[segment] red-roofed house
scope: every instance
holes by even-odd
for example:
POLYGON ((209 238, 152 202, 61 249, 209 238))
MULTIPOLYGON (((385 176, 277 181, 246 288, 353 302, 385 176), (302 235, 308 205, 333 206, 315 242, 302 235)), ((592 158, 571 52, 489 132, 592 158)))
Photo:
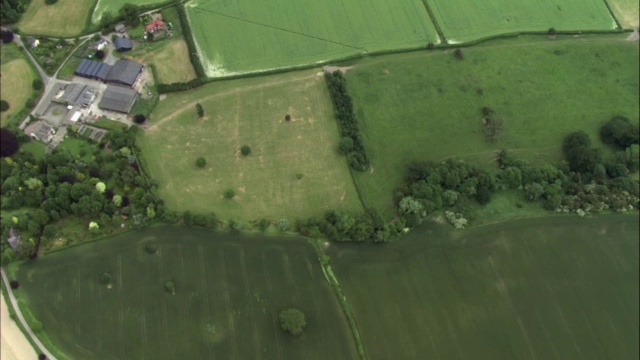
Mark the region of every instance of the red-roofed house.
POLYGON ((152 32, 160 30, 167 28, 166 27, 165 23, 161 20, 155 20, 146 26, 145 29, 146 32, 152 32))

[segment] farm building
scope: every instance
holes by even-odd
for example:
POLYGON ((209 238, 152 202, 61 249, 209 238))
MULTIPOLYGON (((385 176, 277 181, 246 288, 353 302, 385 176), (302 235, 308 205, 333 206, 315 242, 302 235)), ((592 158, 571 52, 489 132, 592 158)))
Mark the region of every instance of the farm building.
POLYGON ((69 84, 65 86, 63 91, 55 100, 66 104, 71 105, 75 104, 80 105, 87 107, 93 102, 97 94, 97 89, 94 88, 88 85, 74 84, 69 84))
POLYGON ((75 75, 87 78, 103 81, 103 82, 129 86, 133 86, 143 68, 143 65, 127 59, 118 60, 113 66, 96 61, 83 59, 76 69, 75 75))
POLYGON ((156 31, 163 30, 166 28, 166 24, 161 20, 156 20, 150 23, 145 27, 145 31, 148 32, 152 32, 156 31))
POLYGON ((33 132, 30 134, 33 139, 41 141, 45 143, 50 143, 53 138, 54 133, 55 135, 55 130, 50 126, 46 124, 43 122, 41 122, 39 127, 33 132))
POLYGON ((40 42, 39 40, 29 36, 27 37, 26 38, 26 43, 30 46, 28 47, 34 48, 38 46, 40 42))
POLYGON ((131 87, 136 81, 143 68, 142 64, 126 59, 121 59, 116 62, 113 66, 109 72, 106 77, 106 82, 109 83, 129 86, 131 87))
POLYGON ((107 46, 108 45, 108 41, 102 38, 100 38, 100 39, 96 44, 96 50, 101 50, 107 46))
POLYGON ((121 38, 116 38, 114 41, 114 45, 116 49, 116 51, 121 52, 127 51, 131 50, 133 46, 132 45, 131 40, 128 38, 123 37, 121 38))
POLYGON ((101 101, 98 106, 100 109, 125 113, 129 112, 138 95, 136 91, 132 89, 120 86, 109 85, 104 93, 101 101))
POLYGON ((107 76, 111 70, 112 66, 98 61, 83 59, 74 72, 77 76, 104 81, 106 81, 107 76))
POLYGON ((116 32, 121 33, 125 33, 126 31, 126 26, 124 24, 120 23, 121 24, 117 24, 114 28, 116 32))

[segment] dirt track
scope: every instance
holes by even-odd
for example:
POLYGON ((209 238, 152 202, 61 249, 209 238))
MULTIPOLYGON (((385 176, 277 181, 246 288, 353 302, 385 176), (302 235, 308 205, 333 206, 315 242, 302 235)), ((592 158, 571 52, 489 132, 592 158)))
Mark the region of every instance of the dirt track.
POLYGON ((30 360, 37 359, 38 355, 19 328, 15 321, 10 317, 7 305, 4 296, 1 296, 1 306, 0 321, 1 325, 0 332, 1 336, 0 353, 0 359, 5 360, 30 360))

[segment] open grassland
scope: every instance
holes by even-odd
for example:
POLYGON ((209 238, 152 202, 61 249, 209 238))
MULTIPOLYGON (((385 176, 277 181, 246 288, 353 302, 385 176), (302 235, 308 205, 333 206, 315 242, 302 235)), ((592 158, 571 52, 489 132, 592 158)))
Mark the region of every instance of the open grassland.
POLYGON ((36 262, 22 264, 19 270, 20 296, 43 326, 43 331, 66 356, 61 358, 85 359, 353 359, 357 357, 349 329, 340 307, 323 275, 313 247, 300 239, 285 239, 232 236, 203 230, 171 227, 147 229, 144 233, 132 232, 110 239, 47 255, 36 262), (277 314, 288 307, 297 307, 305 313, 308 325, 303 335, 297 339, 282 331, 277 320, 277 314), (99 280, 104 271, 111 275, 111 287, 101 284, 99 280), (148 254, 144 247, 152 242, 160 247, 156 254, 148 254), (175 296, 165 290, 167 280, 175 283, 175 296))
POLYGON ((26 12, 22 17, 18 25, 22 32, 28 34, 34 34, 64 37, 69 37, 79 35, 83 32, 89 14, 96 0, 60 0, 52 5, 46 5, 44 0, 31 0, 26 12))
POLYGON ((98 24, 102 16, 105 12, 109 12, 114 15, 118 14, 119 10, 126 4, 133 4, 139 6, 145 6, 150 5, 167 3, 167 0, 97 0, 98 2, 93 12, 91 20, 93 24, 98 24))
POLYGON ((608 215, 585 220, 571 215, 511 222, 452 233, 433 224, 415 230, 403 241, 378 247, 338 246, 331 253, 333 267, 355 316, 369 360, 389 359, 633 359, 638 355, 638 272, 638 215, 608 215))
POLYGON ((424 0, 433 12, 436 21, 443 32, 448 42, 453 43, 467 42, 506 33, 529 32, 533 31, 544 32, 553 27, 558 31, 600 30, 608 30, 616 28, 616 24, 603 0, 544 0, 528 1, 490 0, 481 2, 473 0, 454 1, 442 0, 424 0))
POLYGON ((36 72, 29 63, 25 55, 13 44, 2 45, 0 63, 0 71, 2 75, 0 78, 1 99, 7 101, 10 106, 9 110, 0 113, 0 123, 3 127, 7 125, 11 117, 25 107, 27 99, 33 94, 32 82, 37 78, 36 72))
POLYGON ((206 72, 211 77, 304 65, 375 51, 423 47, 429 42, 438 43, 438 38, 424 6, 419 0, 396 1, 382 0, 356 0, 337 3, 320 1, 302 2, 287 0, 277 0, 266 2, 259 2, 244 0, 232 2, 217 0, 192 0, 186 6, 191 28, 206 72))
POLYGON ((464 60, 456 60, 449 51, 421 52, 369 59, 358 63, 346 73, 348 90, 353 97, 355 110, 359 118, 366 147, 374 168, 371 173, 357 173, 356 177, 366 204, 375 207, 389 218, 392 214, 392 195, 395 188, 402 185, 407 164, 413 160, 441 161, 447 158, 459 158, 483 167, 495 166, 495 153, 501 149, 509 149, 514 156, 539 163, 561 160, 561 140, 571 131, 584 130, 590 135, 595 146, 603 147, 598 138, 599 125, 618 113, 632 119, 639 119, 638 42, 624 41, 626 35, 584 37, 582 41, 572 38, 551 41, 534 37, 498 41, 463 50, 464 60), (484 136, 481 109, 486 106, 492 108, 503 123, 502 136, 495 142, 488 142, 484 136))
POLYGON ((224 220, 233 219, 247 220, 265 218, 272 219, 287 218, 291 220, 312 216, 321 216, 328 209, 360 210, 361 206, 344 157, 337 153, 339 139, 337 123, 323 76, 316 70, 273 76, 212 83, 191 91, 170 94, 159 102, 148 128, 138 140, 151 175, 160 181, 160 195, 171 210, 201 213, 213 211, 224 220), (204 157, 207 162, 206 168, 198 169, 194 163, 198 157, 204 157), (203 104, 204 118, 197 118, 195 106, 197 102, 203 104), (239 151, 242 145, 250 146, 251 154, 243 157, 239 151), (236 196, 232 199, 223 198, 226 189, 234 189, 236 196), (289 113, 293 119, 288 122, 283 118, 289 113), (296 174, 303 174, 299 180, 296 174))
POLYGON ((151 49, 139 48, 127 55, 138 61, 147 64, 154 64, 157 78, 155 82, 166 84, 178 82, 186 82, 195 78, 196 75, 188 55, 188 49, 186 43, 182 38, 165 40, 158 43, 157 46, 152 45, 151 49))
POLYGON ((607 0, 608 3, 617 19, 623 28, 634 29, 638 29, 640 21, 639 16, 639 11, 640 5, 638 1, 634 0, 607 0))

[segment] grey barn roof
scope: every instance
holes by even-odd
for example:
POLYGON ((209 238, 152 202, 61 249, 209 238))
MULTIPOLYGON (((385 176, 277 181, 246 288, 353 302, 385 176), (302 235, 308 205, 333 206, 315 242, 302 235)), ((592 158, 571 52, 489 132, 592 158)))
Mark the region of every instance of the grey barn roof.
POLYGON ((142 71, 143 65, 127 59, 122 59, 117 61, 115 65, 113 65, 106 78, 107 83, 115 83, 129 86, 133 86, 139 74, 142 71))
POLYGON ((75 75, 84 77, 88 78, 92 78, 100 80, 105 80, 107 75, 112 67, 105 63, 100 62, 92 60, 83 59, 76 69, 75 71, 75 75))
POLYGON ((129 38, 120 38, 120 37, 115 39, 114 44, 116 50, 120 52, 133 49, 132 48, 132 44, 129 38))
POLYGON ((99 104, 98 107, 105 110, 118 111, 116 112, 128 113, 133 105, 137 97, 137 92, 131 88, 109 85, 103 95, 102 99, 99 104))
POLYGON ((89 85, 73 84, 67 84, 65 88, 64 92, 59 101, 69 104, 70 103, 82 105, 86 106, 90 105, 93 99, 97 92, 97 90, 89 85))

